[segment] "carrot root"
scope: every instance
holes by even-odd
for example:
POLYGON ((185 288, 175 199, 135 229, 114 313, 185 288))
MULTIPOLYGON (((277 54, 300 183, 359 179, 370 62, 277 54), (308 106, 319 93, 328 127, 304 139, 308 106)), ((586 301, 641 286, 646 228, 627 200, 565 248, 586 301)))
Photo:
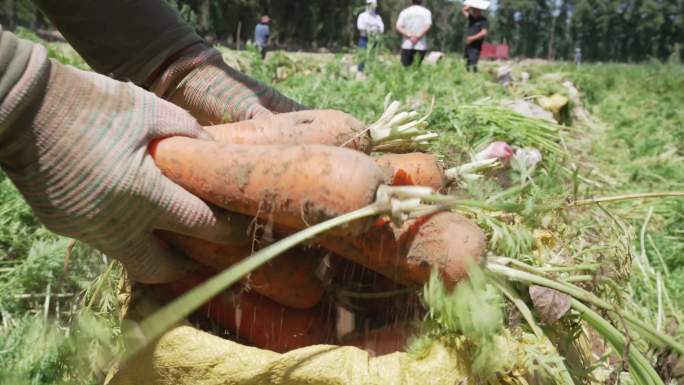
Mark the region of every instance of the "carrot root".
MULTIPOLYGON (((321 306, 305 310, 289 308, 278 304, 254 292, 229 290, 215 297, 201 307, 197 314, 207 317, 226 329, 238 339, 260 348, 282 353, 290 350, 313 345, 325 344, 334 342, 334 323, 330 320, 325 308, 321 306)), ((174 283, 158 287, 157 296, 165 300, 170 300, 185 293, 203 282, 209 275, 196 275, 174 283)))
POLYGON ((324 235, 316 239, 317 243, 329 250, 379 273, 399 283, 406 285, 421 285, 427 282, 433 268, 437 268, 442 278, 450 285, 456 283, 467 275, 467 267, 470 262, 477 263, 484 252, 486 244, 483 230, 461 215, 449 212, 440 212, 436 214, 409 221, 399 229, 388 223, 375 226, 367 233, 352 239, 346 239, 330 235, 324 235))

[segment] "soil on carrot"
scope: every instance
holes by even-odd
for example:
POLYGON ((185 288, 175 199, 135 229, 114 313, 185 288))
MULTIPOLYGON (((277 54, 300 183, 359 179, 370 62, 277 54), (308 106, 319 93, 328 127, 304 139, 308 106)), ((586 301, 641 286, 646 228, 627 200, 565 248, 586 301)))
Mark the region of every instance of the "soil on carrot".
POLYGON ((253 165, 243 164, 238 164, 233 172, 234 172, 233 177, 236 178, 239 187, 242 189, 249 183, 251 174, 252 174, 254 167, 253 165))

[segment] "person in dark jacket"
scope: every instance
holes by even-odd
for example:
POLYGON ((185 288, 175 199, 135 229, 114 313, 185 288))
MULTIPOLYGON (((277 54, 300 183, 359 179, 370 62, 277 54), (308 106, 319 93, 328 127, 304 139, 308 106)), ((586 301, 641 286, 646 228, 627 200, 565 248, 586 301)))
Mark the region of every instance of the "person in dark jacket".
MULTIPOLYGON (((482 45, 488 33, 488 22, 481 9, 469 4, 467 1, 462 12, 464 16, 468 19, 468 28, 464 55, 466 62, 467 70, 470 71, 477 72, 477 67, 482 49, 482 45)), ((480 7, 485 7, 489 4, 483 5, 478 5, 480 7)))

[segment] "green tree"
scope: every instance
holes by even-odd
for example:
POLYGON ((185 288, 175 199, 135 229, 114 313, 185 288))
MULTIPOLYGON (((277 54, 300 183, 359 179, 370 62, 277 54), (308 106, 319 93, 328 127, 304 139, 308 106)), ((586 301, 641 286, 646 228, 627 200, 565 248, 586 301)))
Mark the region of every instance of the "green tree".
MULTIPOLYGON (((571 59, 576 47, 581 48, 585 60, 616 61, 642 61, 651 58, 666 60, 674 55, 684 60, 684 0, 498 0, 496 8, 489 12, 490 28, 489 42, 510 44, 512 56, 571 59)), ((365 1, 360 0, 167 0, 201 35, 225 44, 243 43, 252 38, 254 27, 261 15, 268 14, 273 18, 272 37, 277 45, 288 48, 344 50, 352 48, 357 38, 356 17, 363 10, 365 1)), ((432 49, 461 52, 464 45, 466 21, 460 13, 462 2, 446 0, 425 0, 425 4, 433 13, 434 26, 429 35, 432 49)), ((0 23, 10 29, 20 26, 36 29, 48 27, 49 23, 29 0, 4 0, 0 10, 0 23)), ((380 0, 380 12, 386 25, 385 45, 391 49, 398 49, 400 40, 394 29, 399 12, 410 4, 410 0, 380 0)))

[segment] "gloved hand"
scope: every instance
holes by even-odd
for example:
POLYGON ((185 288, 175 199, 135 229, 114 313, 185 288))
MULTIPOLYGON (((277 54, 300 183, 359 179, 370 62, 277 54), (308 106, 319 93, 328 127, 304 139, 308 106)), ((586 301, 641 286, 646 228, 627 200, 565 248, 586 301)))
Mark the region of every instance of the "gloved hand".
POLYGON ((129 83, 122 83, 97 74, 84 72, 48 60, 45 49, 0 31, 0 164, 44 224, 54 232, 78 239, 121 261, 134 279, 148 284, 172 281, 183 275, 191 263, 160 245, 152 232, 157 228, 218 242, 229 241, 229 237, 246 228, 246 218, 230 217, 227 213, 211 207, 163 176, 148 153, 148 144, 156 138, 178 135, 199 138, 210 138, 186 111, 129 83))
POLYGON ((268 87, 228 66, 218 51, 202 43, 198 43, 184 50, 158 75, 152 74, 153 79, 147 79, 151 84, 150 89, 156 94, 188 110, 202 125, 219 124, 250 119, 268 117, 274 112, 287 112, 305 109, 303 106, 284 96, 272 88, 268 87))

